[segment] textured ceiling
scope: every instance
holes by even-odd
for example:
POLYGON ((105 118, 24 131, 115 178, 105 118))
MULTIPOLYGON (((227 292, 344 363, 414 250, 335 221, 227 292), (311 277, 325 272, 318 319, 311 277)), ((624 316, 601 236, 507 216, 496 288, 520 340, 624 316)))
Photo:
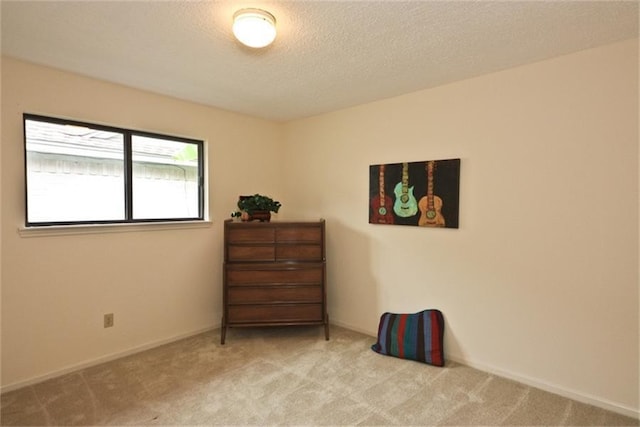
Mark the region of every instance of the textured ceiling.
POLYGON ((250 115, 281 121, 305 117, 435 86, 507 68, 638 36, 638 1, 630 1, 356 1, 3 1, 1 5, 2 54, 25 60, 250 115), (233 13, 243 7, 262 7, 276 16, 278 35, 273 46, 258 51, 243 47, 233 39, 230 27, 233 13))

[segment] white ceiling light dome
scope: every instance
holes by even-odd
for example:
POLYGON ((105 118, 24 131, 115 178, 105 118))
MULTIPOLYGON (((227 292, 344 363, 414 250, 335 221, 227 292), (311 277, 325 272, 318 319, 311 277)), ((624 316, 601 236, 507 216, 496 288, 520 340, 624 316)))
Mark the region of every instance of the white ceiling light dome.
POLYGON ((235 36, 239 41, 247 46, 254 48, 260 48, 265 47, 272 43, 276 36, 276 21, 274 16, 268 12, 260 9, 249 8, 239 10, 234 14, 233 21, 233 32, 235 36))

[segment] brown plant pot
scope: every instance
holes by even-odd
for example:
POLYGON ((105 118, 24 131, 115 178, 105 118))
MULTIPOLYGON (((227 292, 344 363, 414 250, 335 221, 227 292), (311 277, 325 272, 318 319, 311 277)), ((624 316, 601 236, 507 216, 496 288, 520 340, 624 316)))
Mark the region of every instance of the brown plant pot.
POLYGON ((247 212, 243 211, 241 214, 241 219, 244 221, 249 221, 258 220, 261 222, 269 222, 271 218, 271 214, 270 211, 254 211, 254 212, 250 214, 247 212))
POLYGON ((262 222, 269 222, 271 218, 271 214, 270 211, 254 211, 250 216, 251 220, 258 220, 262 222))

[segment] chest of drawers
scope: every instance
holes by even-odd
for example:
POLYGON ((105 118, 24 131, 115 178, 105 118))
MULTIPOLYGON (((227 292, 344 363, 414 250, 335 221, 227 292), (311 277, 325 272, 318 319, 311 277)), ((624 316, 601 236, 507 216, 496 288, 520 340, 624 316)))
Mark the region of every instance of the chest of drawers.
POLYGON ((228 327, 241 326, 312 325, 325 325, 325 338, 329 340, 329 331, 326 298, 325 220, 310 222, 239 222, 227 220, 224 224, 223 306, 221 343, 224 344, 228 327))

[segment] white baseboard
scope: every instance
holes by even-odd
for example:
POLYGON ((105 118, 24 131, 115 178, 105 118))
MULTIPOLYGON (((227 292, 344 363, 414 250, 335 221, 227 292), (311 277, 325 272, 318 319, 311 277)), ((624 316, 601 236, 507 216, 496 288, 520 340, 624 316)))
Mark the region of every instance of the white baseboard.
POLYGON ((639 410, 628 407, 597 397, 556 385, 523 375, 503 370, 496 367, 472 361, 462 357, 447 355, 446 358, 455 362, 501 377, 509 379, 552 393, 583 403, 591 405, 623 415, 637 419, 640 419, 640 412, 639 410))
MULTIPOLYGON (((361 333, 371 337, 375 341, 377 333, 377 330, 372 332, 373 331, 364 330, 355 326, 344 323, 340 321, 336 321, 335 319, 330 319, 330 324, 331 324, 348 329, 352 331, 361 333)), ((374 342, 371 343, 374 344, 374 342)))
POLYGON ((173 342, 213 330, 220 328, 220 323, 211 327, 206 328, 186 333, 155 341, 131 348, 121 352, 114 353, 90 360, 68 366, 62 369, 51 372, 44 375, 34 377, 8 385, 0 387, 0 394, 6 393, 12 391, 80 370, 121 358, 157 347, 173 342))
MULTIPOLYGON (((446 359, 504 378, 510 379, 529 386, 533 387, 571 399, 580 402, 591 405, 623 415, 637 419, 640 419, 640 410, 628 407, 597 397, 556 385, 523 375, 503 370, 494 366, 476 362, 466 358, 445 353, 446 359)), ((375 338, 377 334, 377 330, 374 332, 366 330, 332 319, 332 323, 338 326, 371 336, 375 338)))

